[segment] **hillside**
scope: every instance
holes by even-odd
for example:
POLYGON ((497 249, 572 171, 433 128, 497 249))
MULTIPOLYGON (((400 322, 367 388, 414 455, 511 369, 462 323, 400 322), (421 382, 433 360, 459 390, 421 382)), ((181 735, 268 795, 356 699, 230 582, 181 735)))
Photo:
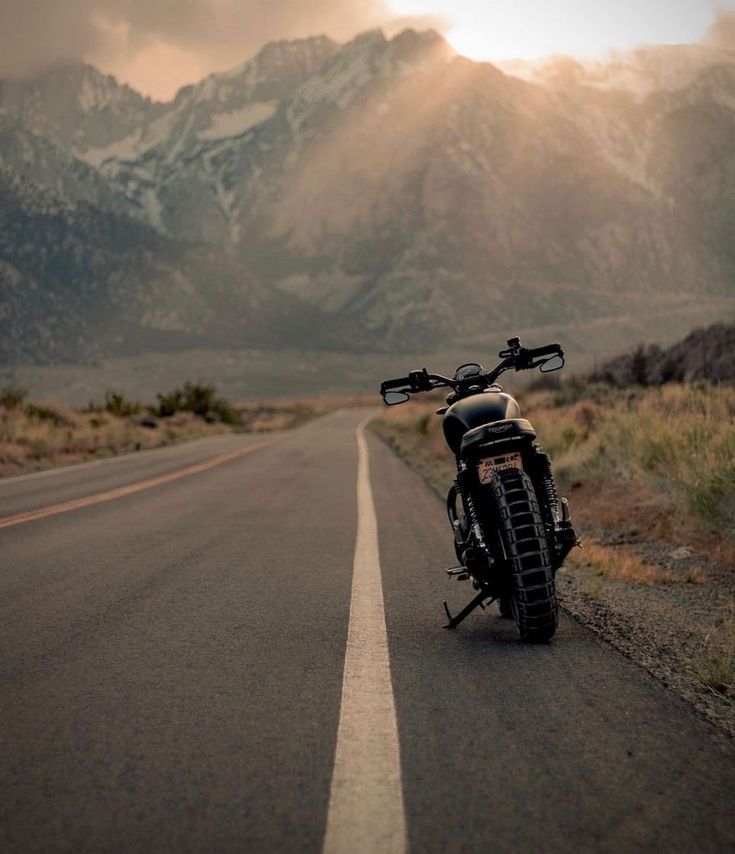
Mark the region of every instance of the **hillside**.
POLYGON ((279 342, 282 335, 297 340, 304 310, 295 301, 260 284, 237 262, 206 246, 181 243, 162 236, 143 224, 84 202, 69 202, 0 165, 0 362, 39 362, 90 361, 102 356, 149 350, 170 350, 195 345, 269 346, 279 342))
POLYGON ((611 360, 594 372, 593 379, 621 386, 636 383, 647 385, 660 385, 671 382, 705 381, 714 383, 735 384, 735 324, 718 324, 707 328, 695 330, 683 340, 667 348, 656 345, 641 346, 633 352, 611 360))

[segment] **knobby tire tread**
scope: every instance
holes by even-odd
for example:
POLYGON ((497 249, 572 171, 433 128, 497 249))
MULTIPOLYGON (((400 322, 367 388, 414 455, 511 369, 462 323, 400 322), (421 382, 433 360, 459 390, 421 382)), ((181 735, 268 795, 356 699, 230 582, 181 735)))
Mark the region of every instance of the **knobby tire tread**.
POLYGON ((521 639, 530 642, 546 642, 554 635, 558 622, 558 611, 554 575, 543 518, 533 485, 526 473, 518 469, 508 469, 495 475, 490 484, 499 518, 499 528, 511 572, 513 613, 521 639))

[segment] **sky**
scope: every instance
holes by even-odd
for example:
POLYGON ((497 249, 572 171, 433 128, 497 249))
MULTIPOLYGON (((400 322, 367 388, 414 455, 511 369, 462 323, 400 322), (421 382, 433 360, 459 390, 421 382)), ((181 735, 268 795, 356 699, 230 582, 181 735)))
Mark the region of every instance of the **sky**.
POLYGON ((180 86, 199 80, 207 74, 233 67, 254 54, 265 42, 323 34, 343 42, 364 29, 381 26, 391 33, 408 26, 441 30, 455 49, 472 58, 492 61, 515 58, 536 59, 559 53, 591 57, 643 43, 678 43, 704 40, 735 48, 735 0, 715 3, 710 0, 0 0, 0 77, 28 75, 57 62, 83 59, 157 99, 169 99, 180 86))

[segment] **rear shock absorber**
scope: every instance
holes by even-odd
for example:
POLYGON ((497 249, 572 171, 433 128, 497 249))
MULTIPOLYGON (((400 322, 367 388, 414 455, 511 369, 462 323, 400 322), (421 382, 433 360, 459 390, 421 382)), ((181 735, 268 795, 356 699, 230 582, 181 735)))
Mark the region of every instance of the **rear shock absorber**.
POLYGON ((556 526, 560 519, 561 514, 560 509, 560 502, 556 485, 551 466, 550 457, 537 446, 535 448, 535 455, 537 463, 538 481, 544 495, 538 496, 547 507, 548 521, 551 524, 552 528, 556 526))
POLYGON ((472 532, 473 532, 478 545, 482 551, 486 551, 486 546, 471 491, 467 482, 468 472, 466 464, 462 463, 459 468, 457 480, 464 506, 468 516, 472 532))
POLYGON ((560 499, 551 467, 550 458, 539 446, 535 446, 535 456, 537 463, 537 487, 543 494, 541 501, 549 534, 550 544, 555 557, 555 567, 558 568, 564 561, 569 552, 575 545, 579 545, 580 541, 571 523, 568 503, 565 498, 560 499))

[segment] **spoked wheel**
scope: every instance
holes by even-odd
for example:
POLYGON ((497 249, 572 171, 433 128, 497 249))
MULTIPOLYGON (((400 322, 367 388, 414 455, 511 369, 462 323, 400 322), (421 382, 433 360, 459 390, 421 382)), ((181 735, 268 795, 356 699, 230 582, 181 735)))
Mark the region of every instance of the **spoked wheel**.
MULTIPOLYGON (((506 556, 510 565, 512 587, 506 599, 522 640, 530 642, 546 642, 555 634, 558 620, 558 612, 553 569, 551 563, 543 520, 533 486, 526 473, 518 469, 510 469, 497 473, 490 483, 498 513, 500 531, 506 556)), ((501 615, 504 607, 503 597, 501 601, 501 615)))

